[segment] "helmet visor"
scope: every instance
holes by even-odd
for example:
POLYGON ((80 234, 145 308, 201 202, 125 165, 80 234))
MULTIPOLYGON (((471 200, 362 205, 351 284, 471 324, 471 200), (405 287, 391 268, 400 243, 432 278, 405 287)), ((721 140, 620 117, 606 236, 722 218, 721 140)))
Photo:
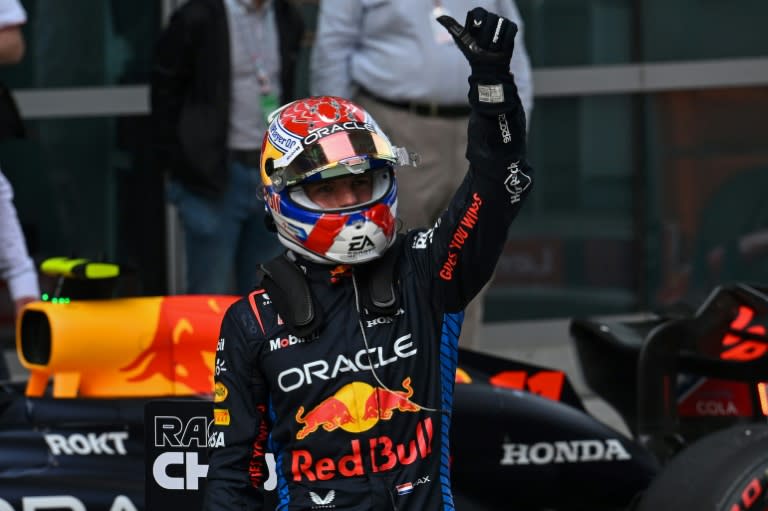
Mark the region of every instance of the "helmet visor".
POLYGON ((317 181, 347 174, 359 174, 369 170, 395 164, 397 160, 394 150, 389 141, 378 133, 366 130, 350 130, 335 133, 319 138, 308 145, 286 165, 281 167, 280 160, 275 161, 275 171, 271 178, 274 184, 280 183, 281 187, 297 185, 307 181, 317 181))
MULTIPOLYGON (((339 208, 329 208, 321 206, 311 200, 307 194, 304 186, 293 186, 287 190, 291 199, 305 209, 318 212, 341 212, 359 210, 366 208, 370 204, 380 201, 392 189, 394 178, 392 167, 387 166, 375 170, 369 173, 371 181, 370 199, 364 202, 339 208)), ((310 183, 313 179, 309 178, 304 184, 310 183)))

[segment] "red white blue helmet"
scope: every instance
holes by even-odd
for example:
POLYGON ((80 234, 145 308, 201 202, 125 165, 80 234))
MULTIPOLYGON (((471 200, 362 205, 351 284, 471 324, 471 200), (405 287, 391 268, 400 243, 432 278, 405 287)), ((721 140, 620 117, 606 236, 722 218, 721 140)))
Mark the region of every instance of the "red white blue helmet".
POLYGON ((284 246, 314 261, 347 264, 363 263, 382 256, 395 240, 396 226, 397 189, 394 168, 400 160, 397 155, 402 149, 393 147, 387 137, 368 113, 355 103, 339 97, 321 96, 294 101, 272 113, 262 146, 260 170, 267 208, 274 220, 279 239, 284 246), (348 208, 324 209, 308 199, 301 185, 352 174, 358 175, 371 172, 373 180, 371 200, 348 208))

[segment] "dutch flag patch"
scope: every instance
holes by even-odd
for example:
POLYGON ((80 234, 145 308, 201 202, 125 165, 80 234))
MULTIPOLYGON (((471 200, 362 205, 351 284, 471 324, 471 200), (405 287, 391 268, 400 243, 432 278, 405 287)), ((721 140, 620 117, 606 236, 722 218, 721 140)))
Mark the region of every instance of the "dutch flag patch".
POLYGON ((396 488, 398 495, 404 495, 413 492, 413 484, 409 482, 407 483, 401 484, 396 486, 396 488))

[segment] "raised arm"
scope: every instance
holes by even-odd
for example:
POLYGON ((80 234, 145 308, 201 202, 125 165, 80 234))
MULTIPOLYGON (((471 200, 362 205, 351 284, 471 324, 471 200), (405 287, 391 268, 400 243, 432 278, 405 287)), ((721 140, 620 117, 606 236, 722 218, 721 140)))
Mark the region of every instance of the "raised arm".
POLYGON ((470 167, 467 176, 448 207, 432 230, 421 234, 421 243, 413 244, 427 249, 427 269, 442 288, 447 310, 451 312, 461 311, 490 278, 506 241, 508 228, 531 189, 533 171, 526 161, 525 115, 509 65, 517 29, 513 22, 477 7, 468 13, 464 27, 447 15, 438 19, 449 31, 470 63, 469 100, 472 110, 468 126, 468 144, 466 154, 470 167))

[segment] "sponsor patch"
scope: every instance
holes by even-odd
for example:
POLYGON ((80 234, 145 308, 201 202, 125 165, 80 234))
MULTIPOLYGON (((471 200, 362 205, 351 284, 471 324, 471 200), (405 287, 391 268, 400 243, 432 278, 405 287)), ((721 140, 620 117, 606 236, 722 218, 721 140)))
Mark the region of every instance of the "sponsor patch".
POLYGON ((509 193, 511 198, 511 203, 514 204, 520 201, 523 193, 531 185, 531 178, 519 168, 519 162, 514 162, 509 165, 507 169, 510 173, 506 179, 504 184, 506 189, 509 193))
POLYGON ((407 482, 396 486, 395 488, 397 492, 400 496, 412 493, 417 486, 430 483, 430 478, 428 475, 420 478, 414 482, 407 482))
POLYGON ((507 120, 506 115, 503 113, 498 115, 499 127, 501 132, 503 143, 510 143, 512 139, 511 134, 507 120))
POLYGON ((220 382, 216 382, 214 389, 214 403, 218 403, 223 401, 227 398, 228 394, 228 389, 224 384, 220 382))
POLYGON ((426 249, 428 245, 432 243, 433 239, 434 229, 430 229, 420 233, 415 236, 413 241, 412 248, 417 249, 426 249))
POLYGON ((310 450, 299 449, 292 452, 291 466, 292 478, 294 482, 325 480, 335 478, 359 477, 367 473, 378 473, 396 470, 430 456, 432 452, 433 428, 432 419, 428 417, 417 424, 412 438, 401 443, 396 443, 394 438, 382 434, 363 443, 359 438, 350 440, 349 449, 338 452, 338 457, 334 458, 325 457, 316 459, 310 450))
MULTIPOLYGON (((286 337, 280 337, 273 339, 269 339, 270 351, 273 351, 306 342, 305 339, 297 337, 291 334, 286 337)), ((282 324, 281 318, 278 318, 278 324, 282 324)))
POLYGON ((221 426, 230 426, 230 415, 228 409, 214 409, 214 424, 221 426))
POLYGON ((268 139, 272 145, 281 151, 284 155, 282 159, 286 160, 286 164, 291 162, 294 156, 301 151, 301 139, 290 132, 283 127, 279 121, 271 124, 268 135, 268 139))
POLYGON ((309 493, 310 498, 314 504, 311 509, 325 509, 336 508, 332 503, 335 499, 335 490, 330 490, 323 498, 317 493, 311 490, 309 493))
POLYGON ((300 441, 321 428, 326 431, 333 431, 339 428, 345 431, 353 433, 369 430, 380 420, 391 420, 395 412, 419 412, 421 407, 409 399, 413 396, 410 377, 406 377, 402 383, 403 390, 393 390, 380 387, 374 387, 364 382, 353 382, 343 387, 307 412, 302 405, 296 413, 296 421, 304 426, 296 433, 296 438, 300 441))
POLYGON ((338 132, 361 130, 375 132, 375 129, 373 125, 366 123, 360 123, 356 121, 349 121, 337 124, 327 127, 320 128, 310 132, 303 140, 304 147, 310 145, 316 142, 320 139, 338 132))
POLYGON ((396 486, 396 488, 398 495, 403 495, 408 494, 413 492, 413 484, 409 482, 407 483, 401 484, 396 486))
POLYGON ((374 249, 375 249, 375 245, 371 239, 366 234, 361 236, 356 236, 352 238, 348 245, 348 254, 352 255, 356 253, 366 253, 374 249))
POLYGON ((395 314, 394 316, 383 316, 375 318, 371 320, 366 320, 366 327, 369 328, 375 327, 379 325, 390 324, 395 321, 395 317, 405 314, 404 309, 400 308, 395 314))
POLYGON ((490 103, 495 104, 504 102, 504 93, 502 84, 484 85, 478 84, 478 100, 482 103, 490 103))
POLYGON ((224 434, 223 432, 214 432, 209 436, 208 441, 208 447, 214 448, 225 447, 226 445, 224 434))
POLYGON ((277 381, 280 389, 285 392, 290 392, 306 385, 311 385, 315 382, 333 380, 345 373, 366 372, 370 371, 371 367, 377 368, 385 366, 416 355, 418 350, 411 338, 412 334, 408 333, 396 339, 386 352, 382 346, 367 349, 363 349, 353 354, 339 354, 336 358, 329 361, 321 359, 308 362, 302 365, 287 369, 278 374, 277 381))

